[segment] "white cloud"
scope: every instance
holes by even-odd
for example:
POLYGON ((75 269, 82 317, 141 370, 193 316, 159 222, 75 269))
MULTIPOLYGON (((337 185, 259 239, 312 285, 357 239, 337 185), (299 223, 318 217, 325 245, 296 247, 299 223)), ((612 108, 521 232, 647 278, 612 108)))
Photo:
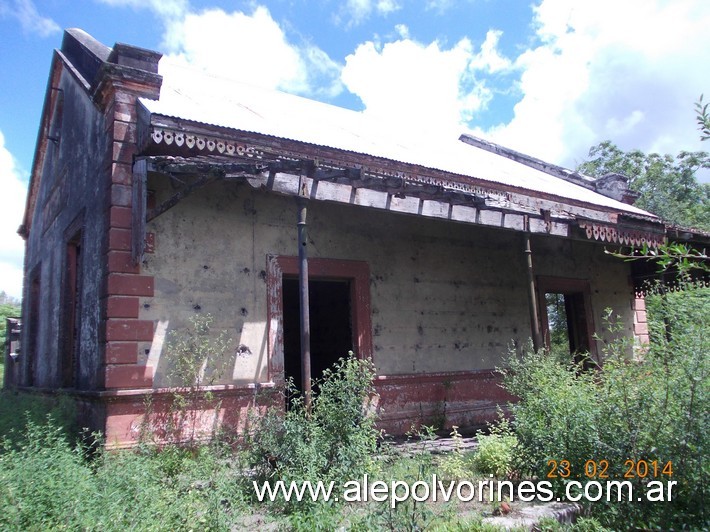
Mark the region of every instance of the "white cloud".
POLYGON ((288 43, 285 34, 265 7, 258 7, 251 16, 240 12, 227 13, 218 8, 198 13, 190 13, 172 26, 168 46, 173 52, 169 54, 172 59, 185 62, 211 73, 252 82, 257 85, 286 88, 297 91, 306 89, 307 76, 305 62, 296 49, 288 43))
POLYGON ((14 0, 12 5, 5 2, 0 3, 0 16, 13 18, 17 20, 25 33, 37 34, 41 37, 47 37, 62 30, 57 23, 50 18, 41 16, 38 11, 32 0, 14 0))
POLYGON ((426 10, 434 10, 440 12, 438 13, 443 13, 454 5, 454 0, 427 0, 425 7, 426 10))
POLYGON ((363 22, 370 17, 373 13, 384 16, 402 9, 402 4, 396 0, 347 0, 342 6, 340 12, 336 17, 336 22, 341 23, 344 19, 346 22, 346 26, 355 26, 363 22))
POLYGON ((151 9, 164 23, 163 45, 166 50, 166 60, 180 64, 188 64, 212 75, 240 80, 255 85, 314 96, 335 97, 343 90, 339 77, 341 66, 334 61, 321 49, 307 42, 297 44, 290 42, 282 27, 274 20, 266 6, 256 6, 251 14, 239 11, 227 12, 219 8, 213 8, 198 12, 191 11, 187 0, 174 0, 166 2, 159 0, 99 0, 109 5, 151 9))
POLYGON ((16 298, 21 298, 22 288, 22 274, 24 247, 24 242, 17 233, 17 229, 22 222, 26 196, 27 187, 12 155, 5 146, 4 134, 0 130, 0 290, 16 298))
MULTIPOLYGON (((310 42, 293 41, 265 6, 256 6, 251 13, 213 9, 194 13, 186 0, 98 0, 108 4, 151 9, 160 16, 165 26, 164 43, 169 57, 200 67, 212 74, 237 78, 259 85, 328 98, 338 95, 344 85, 361 99, 368 113, 403 124, 459 131, 475 125, 475 118, 500 92, 521 94, 510 121, 477 133, 508 146, 553 162, 572 166, 584 157, 590 146, 608 137, 625 149, 636 148, 674 153, 682 149, 701 149, 693 117, 693 103, 702 92, 710 92, 710 72, 705 55, 710 46, 710 4, 705 0, 596 0, 542 0, 533 8, 535 41, 513 59, 499 52, 500 29, 490 29, 478 50, 467 37, 452 46, 415 41, 406 25, 396 24, 388 42, 376 37, 355 47, 343 67, 310 42)), ((403 0, 347 0, 338 15, 351 26, 376 15, 384 16, 402 8, 403 0)), ((446 10, 451 0, 428 0, 426 9, 446 10)))
POLYGON ((503 32, 499 30, 488 30, 485 40, 481 46, 481 51, 471 62, 470 68, 477 70, 482 70, 492 74, 509 70, 512 66, 511 60, 501 55, 497 49, 499 40, 503 32))
POLYGON ((493 140, 550 161, 572 166, 584 158, 589 146, 608 138, 625 148, 675 153, 683 149, 702 149, 693 119, 693 101, 710 86, 710 72, 705 55, 710 47, 710 4, 701 0, 678 0, 671 2, 648 0, 600 0, 595 2, 560 0, 543 0, 535 10, 535 22, 539 45, 527 50, 516 59, 515 65, 521 72, 519 88, 524 96, 515 107, 513 121, 486 132, 493 140))
POLYGON ((496 48, 500 32, 490 30, 478 53, 468 39, 463 39, 448 49, 436 41, 426 45, 409 38, 405 27, 396 27, 401 36, 399 40, 382 44, 370 41, 362 44, 347 58, 342 74, 342 81, 348 89, 362 100, 366 113, 394 123, 405 128, 436 130, 442 134, 457 137, 476 113, 485 108, 493 95, 480 73, 491 74, 511 69, 511 61, 499 54, 496 48))
POLYGON ((99 2, 109 6, 120 7, 130 7, 134 9, 150 9, 163 18, 167 20, 173 20, 182 17, 187 13, 189 6, 188 0, 98 0, 99 2))

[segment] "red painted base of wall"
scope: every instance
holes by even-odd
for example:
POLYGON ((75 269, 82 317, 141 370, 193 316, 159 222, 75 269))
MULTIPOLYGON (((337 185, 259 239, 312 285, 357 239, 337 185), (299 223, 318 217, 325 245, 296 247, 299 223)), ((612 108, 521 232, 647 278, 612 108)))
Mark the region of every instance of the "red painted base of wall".
MULTIPOLYGON (((114 449, 134 446, 141 439, 157 443, 209 440, 218 428, 235 434, 250 430, 251 416, 258 415, 270 406, 284 407, 284 399, 279 388, 269 384, 260 386, 210 386, 191 396, 188 389, 179 391, 185 402, 183 407, 176 408, 175 390, 163 389, 129 389, 70 393, 76 400, 77 420, 81 426, 104 434, 107 448, 114 449), (204 392, 209 392, 209 398, 205 398, 204 392)), ((404 435, 414 427, 428 425, 447 432, 454 424, 462 431, 478 428, 495 419, 497 406, 515 399, 500 387, 500 376, 490 371, 411 375, 378 376, 374 384, 376 395, 371 402, 380 417, 378 427, 395 436, 404 435)), ((31 393, 40 393, 40 389, 26 390, 31 393)))
POLYGON ((375 389, 379 395, 378 410, 380 417, 379 427, 393 435, 404 435, 414 426, 428 425, 440 430, 448 431, 454 425, 463 431, 479 428, 497 418, 497 407, 515 399, 500 386, 501 377, 492 371, 477 371, 428 374, 389 376, 379 376, 375 382, 375 389))
POLYGON ((175 442, 204 441, 211 439, 218 430, 241 432, 248 431, 252 415, 259 415, 270 405, 281 404, 281 397, 273 387, 235 386, 212 386, 192 393, 188 390, 123 390, 86 394, 78 397, 77 414, 94 430, 100 430, 104 433, 107 448, 116 449, 134 446, 141 440, 158 444, 175 442), (179 399, 174 392, 179 392, 179 399))

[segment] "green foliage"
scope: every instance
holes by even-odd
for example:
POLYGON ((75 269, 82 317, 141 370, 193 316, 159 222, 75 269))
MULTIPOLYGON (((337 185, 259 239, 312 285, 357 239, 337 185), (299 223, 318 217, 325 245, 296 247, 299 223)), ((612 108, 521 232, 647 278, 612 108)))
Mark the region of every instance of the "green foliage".
POLYGON ((209 446, 190 451, 173 447, 137 451, 91 452, 88 447, 70 444, 62 430, 49 418, 44 424, 28 423, 20 438, 13 441, 4 438, 0 452, 0 530, 95 530, 99 531, 146 530, 229 530, 242 507, 242 497, 237 480, 243 474, 225 449, 209 446))
MULTIPOLYGON (((444 520, 432 507, 428 502, 422 502, 411 497, 405 501, 397 502, 393 507, 388 501, 375 507, 362 520, 358 529, 373 530, 419 531, 435 527, 439 523, 444 520)), ((428 481, 433 473, 438 471, 432 454, 426 450, 426 444, 437 438, 433 427, 424 425, 416 429, 413 427, 407 435, 409 439, 417 439, 422 445, 423 449, 415 453, 410 457, 403 457, 395 453, 388 455, 380 465, 379 475, 388 486, 394 481, 404 481, 411 487, 417 482, 428 481)))
POLYGON ((473 459, 474 466, 480 473, 500 478, 508 477, 513 471, 518 440, 506 418, 502 417, 498 423, 489 426, 489 435, 479 431, 477 434, 478 446, 473 459))
POLYGON ((227 332, 223 331, 216 336, 210 334, 213 318, 209 313, 204 315, 196 314, 190 318, 190 327, 171 331, 168 337, 167 348, 170 364, 167 374, 168 381, 171 387, 171 400, 166 412, 156 407, 150 398, 145 402, 146 411, 141 428, 140 440, 144 443, 161 443, 165 442, 194 444, 198 441, 219 436, 221 428, 217 425, 208 428, 204 427, 200 417, 200 410, 213 408, 217 410, 222 406, 211 390, 204 388, 217 383, 232 360, 228 355, 231 345, 227 332))
POLYGON ((90 470, 84 464, 80 448, 70 446, 63 431, 54 425, 50 417, 44 425, 28 422, 24 440, 18 447, 8 440, 4 440, 0 457, 0 527, 4 530, 40 530, 56 528, 60 526, 70 529, 86 528, 91 510, 91 498, 94 487, 90 470))
MULTIPOLYGON (((373 457, 379 435, 375 427, 375 416, 368 410, 368 401, 373 392, 372 383, 374 368, 371 361, 357 359, 351 353, 348 358, 339 360, 332 368, 325 371, 322 379, 314 387, 320 391, 313 397, 311 413, 307 411, 301 396, 291 387, 290 391, 294 396, 289 409, 285 413, 279 408, 271 408, 264 415, 253 420, 253 433, 248 437, 249 459, 259 481, 270 480, 325 482, 334 481, 340 486, 349 479, 357 478, 372 469, 374 464, 373 457)), ((311 505, 310 499, 300 503, 292 502, 284 505, 290 510, 296 509, 298 505, 311 505)))
POLYGON ((225 330, 215 337, 211 336, 210 332, 214 319, 210 314, 194 314, 190 319, 191 326, 184 329, 171 331, 168 336, 167 352, 170 358, 170 369, 168 373, 168 378, 171 386, 191 390, 217 382, 224 372, 224 364, 230 362, 224 358, 232 344, 225 330))
POLYGON ((507 390, 522 399, 510 407, 514 418, 513 427, 521 448, 512 466, 524 475, 533 474, 543 477, 549 460, 568 460, 578 472, 587 460, 595 458, 601 451, 599 437, 600 412, 592 373, 579 371, 579 367, 572 362, 562 363, 559 358, 543 351, 526 353, 522 359, 511 353, 508 367, 504 372, 504 382, 507 390))
POLYGON ((706 152, 681 152, 675 157, 670 155, 646 154, 638 150, 625 152, 608 140, 590 148, 589 160, 579 165, 578 170, 591 176, 600 177, 608 173, 620 173, 629 178, 630 189, 640 194, 635 204, 640 207, 656 214, 666 221, 675 224, 710 230, 710 184, 698 182, 695 175, 700 168, 710 168, 710 159, 706 152))
POLYGON ((75 425, 75 406, 74 401, 65 395, 45 396, 9 390, 0 390, 0 437, 14 441, 21 438, 26 425, 42 425, 48 416, 52 418, 56 426, 61 427, 63 434, 69 438, 75 438, 81 429, 75 425))
POLYGON ((464 478, 470 475, 472 466, 470 454, 465 453, 463 449, 463 439, 458 430, 458 426, 453 426, 450 434, 453 445, 453 450, 444 457, 440 464, 441 474, 442 478, 456 480, 464 478))
POLYGON ((290 529, 294 532, 329 532, 336 529, 336 524, 340 521, 341 516, 338 508, 332 504, 320 503, 312 506, 306 509, 300 509, 295 511, 289 515, 289 521, 290 529))
POLYGON ((586 517, 581 517, 572 525, 564 525, 560 523, 555 519, 550 517, 546 517, 541 519, 535 529, 538 532, 610 532, 610 529, 606 528, 597 519, 586 517))
MULTIPOLYGON (((707 294, 689 290, 678 295, 659 322, 658 309, 653 309, 651 326, 654 340, 640 361, 632 362, 626 358, 630 345, 621 339, 603 345, 604 365, 601 371, 585 371, 573 365, 565 365, 544 353, 528 353, 521 359, 514 356, 504 374, 505 388, 521 398, 519 402, 511 405, 514 420, 513 427, 521 446, 519 466, 525 468, 524 473, 546 478, 551 471, 558 476, 551 479, 558 495, 563 495, 562 488, 568 480, 590 480, 585 474, 586 460, 607 461, 610 480, 631 480, 636 494, 643 493, 648 478, 623 478, 628 469, 627 460, 663 464, 672 461, 673 477, 657 472, 655 480, 679 482, 672 501, 608 503, 599 500, 588 508, 604 525, 676 528, 705 526, 708 520, 704 504, 707 494, 708 463, 705 459, 710 441, 707 429, 710 419, 710 340, 707 335, 709 310, 707 294), (571 473, 568 479, 562 478, 560 462, 567 459, 571 473), (672 325, 673 334, 669 336, 657 329, 663 326, 663 317, 672 325)), ((609 312, 609 326, 613 329, 620 327, 609 312)))
POLYGON ((710 114, 708 111, 709 104, 703 102, 703 96, 702 93, 695 105, 696 113, 696 119, 698 124, 698 128, 701 132, 701 140, 705 141, 710 139, 710 114))

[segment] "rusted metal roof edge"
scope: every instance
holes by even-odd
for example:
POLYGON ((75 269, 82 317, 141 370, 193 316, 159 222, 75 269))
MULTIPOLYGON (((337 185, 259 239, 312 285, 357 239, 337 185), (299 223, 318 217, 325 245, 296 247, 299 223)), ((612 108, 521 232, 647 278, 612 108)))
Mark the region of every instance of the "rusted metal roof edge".
MULTIPOLYGON (((377 166, 392 171, 420 175, 427 175, 436 178, 450 181, 452 185, 464 184, 489 190, 494 193, 513 193, 610 214, 623 215, 654 223, 661 223, 659 218, 654 215, 647 216, 634 212, 557 195, 462 174, 455 174, 437 168, 427 167, 404 161, 372 155, 281 137, 224 126, 217 125, 150 112, 139 100, 139 104, 147 119, 143 121, 143 127, 159 127, 187 133, 191 132, 222 139, 226 141, 239 139, 245 142, 263 143, 272 149, 307 155, 315 159, 326 158, 359 167, 377 166)), ((144 141, 139 148, 141 152, 150 152, 150 148, 157 146, 152 140, 149 132, 144 131, 140 133, 144 141)))

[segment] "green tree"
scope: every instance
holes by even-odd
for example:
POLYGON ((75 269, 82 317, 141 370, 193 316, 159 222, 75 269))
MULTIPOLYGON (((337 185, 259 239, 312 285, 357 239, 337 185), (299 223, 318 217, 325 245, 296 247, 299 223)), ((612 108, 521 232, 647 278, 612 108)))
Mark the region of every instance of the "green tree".
POLYGON ((710 169, 710 158, 707 152, 681 152, 676 156, 645 153, 639 150, 624 151, 607 139, 590 149, 588 160, 579 165, 578 170, 593 177, 600 177, 609 173, 619 173, 629 177, 629 188, 638 193, 639 197, 635 204, 639 207, 658 215, 665 221, 673 224, 710 230, 710 184, 697 182, 696 173, 701 168, 710 169))

